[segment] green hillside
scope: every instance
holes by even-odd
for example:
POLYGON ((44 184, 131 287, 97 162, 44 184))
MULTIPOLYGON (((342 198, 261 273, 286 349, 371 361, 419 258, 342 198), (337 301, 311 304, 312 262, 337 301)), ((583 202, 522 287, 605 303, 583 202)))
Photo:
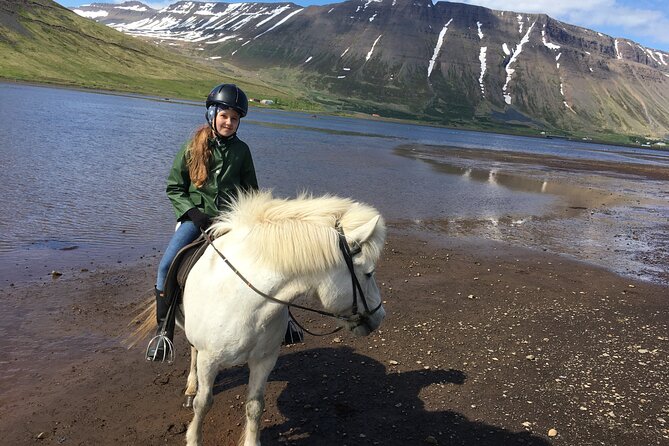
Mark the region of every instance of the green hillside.
POLYGON ((241 81, 212 67, 206 66, 142 40, 127 36, 106 26, 82 17, 50 0, 0 0, 0 79, 45 83, 86 88, 100 89, 184 98, 201 99, 207 94, 213 85, 223 82, 237 82, 253 96, 280 98, 288 98, 287 94, 262 84, 241 81))

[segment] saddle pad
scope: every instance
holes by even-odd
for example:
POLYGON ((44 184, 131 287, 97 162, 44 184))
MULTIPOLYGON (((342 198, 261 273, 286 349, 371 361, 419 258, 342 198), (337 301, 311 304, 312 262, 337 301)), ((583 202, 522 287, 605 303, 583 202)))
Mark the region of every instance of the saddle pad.
POLYGON ((194 241, 180 250, 175 257, 169 269, 165 284, 165 296, 171 297, 175 294, 181 295, 189 272, 202 255, 208 246, 203 236, 200 236, 194 241))

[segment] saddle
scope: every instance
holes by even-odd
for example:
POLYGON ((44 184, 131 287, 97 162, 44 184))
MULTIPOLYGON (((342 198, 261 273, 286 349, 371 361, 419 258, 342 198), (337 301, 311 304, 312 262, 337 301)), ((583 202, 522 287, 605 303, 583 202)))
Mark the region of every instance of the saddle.
POLYGON ((164 293, 171 305, 178 305, 180 301, 188 274, 203 254, 208 245, 203 235, 200 235, 197 239, 184 247, 178 252, 170 266, 165 283, 164 293))

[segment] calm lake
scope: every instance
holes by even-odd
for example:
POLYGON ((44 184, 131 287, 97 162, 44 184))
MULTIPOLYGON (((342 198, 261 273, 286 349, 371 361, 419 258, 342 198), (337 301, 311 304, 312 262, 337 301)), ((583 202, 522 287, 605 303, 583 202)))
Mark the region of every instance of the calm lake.
MULTIPOLYGON (((303 190, 346 196, 375 205, 392 225, 410 225, 433 232, 438 225, 426 222, 445 222, 444 236, 470 235, 487 237, 561 253, 606 265, 622 273, 653 277, 666 268, 662 238, 631 236, 630 229, 660 234, 667 231, 669 189, 666 184, 629 178, 590 175, 582 190, 595 187, 632 197, 638 205, 614 207, 594 222, 591 213, 554 217, 564 196, 545 185, 547 180, 529 174, 481 165, 436 168, 431 163, 398 154, 395 147, 416 144, 444 145, 472 149, 486 149, 566 156, 579 159, 669 165, 669 153, 548 139, 516 137, 374 121, 265 110, 252 108, 240 125, 239 136, 250 145, 261 187, 273 189, 276 195, 293 196, 303 190), (494 170, 500 181, 490 181, 486 172, 494 170), (639 253, 655 253, 649 262, 639 253), (622 235, 614 240, 611 232, 622 235)), ((204 106, 198 104, 41 87, 0 83, 0 149, 4 179, 0 185, 5 210, 0 215, 0 284, 45 279, 51 270, 77 270, 133 261, 149 255, 160 255, 174 227, 174 218, 165 191, 165 180, 177 149, 204 120, 204 106)), ((573 183, 573 176, 549 174, 551 183, 573 183)))

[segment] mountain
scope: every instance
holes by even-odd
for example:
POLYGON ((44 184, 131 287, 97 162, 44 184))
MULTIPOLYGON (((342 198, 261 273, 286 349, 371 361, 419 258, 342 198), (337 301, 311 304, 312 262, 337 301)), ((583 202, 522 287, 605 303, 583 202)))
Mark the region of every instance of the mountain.
POLYGON ((293 3, 220 3, 178 2, 158 11, 136 1, 119 4, 93 4, 72 9, 82 16, 89 17, 125 33, 197 55, 201 61, 229 64, 256 74, 260 78, 303 90, 311 99, 333 109, 364 112, 452 125, 474 124, 480 128, 523 126, 550 131, 561 129, 584 135, 613 133, 654 137, 669 137, 669 54, 620 38, 616 38, 558 21, 546 15, 499 11, 463 4, 425 0, 351 0, 341 3, 303 8, 293 3))
MULTIPOLYGON (((199 63, 154 44, 128 36, 96 22, 84 18, 50 0, 0 0, 0 78, 12 80, 41 82, 84 87, 174 96, 182 98, 204 98, 214 84, 232 79, 218 68, 205 63, 199 63)), ((246 83, 251 90, 276 93, 274 89, 246 83)))

